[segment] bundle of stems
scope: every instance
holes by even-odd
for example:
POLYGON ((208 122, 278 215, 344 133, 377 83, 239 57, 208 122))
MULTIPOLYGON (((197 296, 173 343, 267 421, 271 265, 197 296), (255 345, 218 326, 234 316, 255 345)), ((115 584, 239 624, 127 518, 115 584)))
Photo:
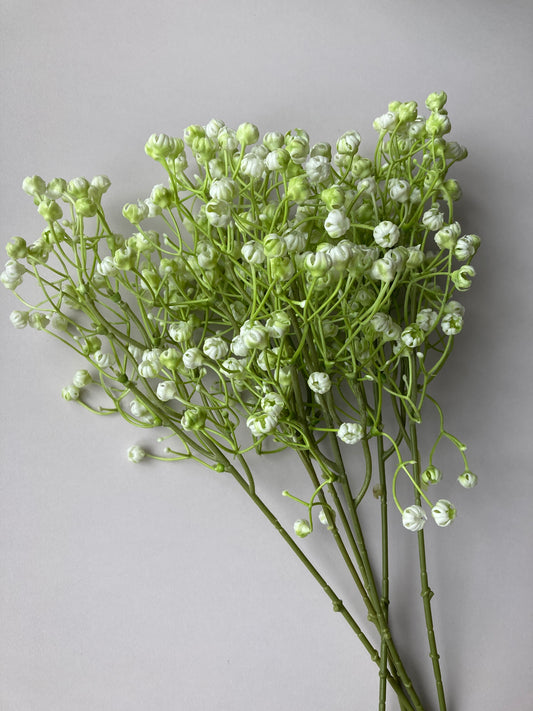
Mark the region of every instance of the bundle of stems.
POLYGON ((110 229, 101 201, 111 182, 105 177, 44 180, 37 175, 25 179, 23 189, 31 195, 47 226, 33 244, 18 236, 7 245, 8 260, 0 279, 26 307, 10 314, 16 328, 32 327, 49 333, 88 361, 63 390, 63 397, 99 414, 117 413, 139 428, 165 428, 167 446, 160 456, 133 445, 127 452, 132 463, 149 457, 171 461, 193 460, 233 479, 263 513, 322 588, 377 664, 379 676, 378 711, 384 711, 391 691, 403 710, 420 711, 424 708, 398 652, 389 624, 389 503, 417 538, 422 600, 439 711, 446 705, 433 623, 423 527, 428 518, 425 506, 438 526, 446 527, 455 519, 456 508, 445 498, 433 502, 427 491, 442 478, 433 461, 438 443, 445 438, 457 449, 465 465, 458 483, 472 489, 477 477, 469 470, 464 444, 445 429, 443 411, 427 390, 451 353, 454 338, 462 329, 464 309, 452 296, 469 287, 475 270, 469 264, 481 240, 475 235, 462 235, 453 208, 462 191, 448 168, 467 155, 464 147, 443 137, 451 130, 444 91, 427 97, 428 118, 419 115, 416 102, 394 102, 374 122, 378 138, 373 160, 359 156, 360 134, 350 130, 337 140, 334 154, 329 143, 310 144, 306 131, 270 132, 259 142, 259 130, 248 122, 233 130, 218 120, 185 128, 184 139, 154 133, 144 148, 167 171, 168 183, 154 186, 148 199, 125 205, 122 213, 135 229, 127 238, 110 229), (289 532, 257 493, 252 457, 292 449, 302 464, 302 492, 282 491, 302 513, 289 532), (308 538, 317 520, 325 526, 366 608, 371 629, 365 632, 310 559, 308 538), (381 565, 372 566, 360 517, 360 506, 370 493, 380 501, 381 565), (439 427, 431 451, 422 458, 416 436, 425 403, 438 414, 439 427), (34 306, 21 294, 20 286, 33 277, 43 298, 34 306), (413 499, 402 506, 396 482, 405 476, 412 486, 413 499), (103 404, 93 404, 91 392, 97 390, 107 399, 103 404), (195 158, 194 172, 189 171, 186 144, 195 158))

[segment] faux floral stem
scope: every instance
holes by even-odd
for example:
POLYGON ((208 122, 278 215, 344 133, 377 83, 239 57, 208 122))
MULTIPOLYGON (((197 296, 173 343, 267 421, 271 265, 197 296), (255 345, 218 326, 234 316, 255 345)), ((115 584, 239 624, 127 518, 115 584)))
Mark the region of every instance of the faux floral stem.
MULTIPOLYGON (((433 593, 429 586, 426 560, 424 530, 422 529, 417 532, 421 586, 421 594, 423 601, 425 620, 428 639, 439 705, 439 711, 446 711, 446 703, 434 628, 431 604, 431 600, 433 593)), ((411 422, 410 427, 410 439, 411 453, 414 461, 413 468, 415 480, 420 487, 420 457, 418 448, 416 423, 411 422)), ((415 501, 419 506, 422 498, 417 488, 415 486, 415 501)))

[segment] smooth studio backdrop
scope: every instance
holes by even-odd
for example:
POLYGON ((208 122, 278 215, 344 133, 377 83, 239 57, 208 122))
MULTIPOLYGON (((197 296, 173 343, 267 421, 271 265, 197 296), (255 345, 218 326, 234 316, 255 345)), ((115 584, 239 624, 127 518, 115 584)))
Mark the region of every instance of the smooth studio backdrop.
MULTIPOLYGON (((429 92, 447 90, 454 139, 469 147, 469 158, 454 171, 465 193, 456 213, 466 232, 480 233, 483 245, 474 262, 478 275, 465 297, 466 326, 434 391, 446 411, 449 428, 468 443, 471 465, 481 481, 475 491, 460 490, 455 481, 460 463, 451 450, 442 454, 443 496, 455 500, 460 515, 448 530, 428 526, 429 572, 450 711, 495 711, 531 709, 533 686, 531 620, 531 424, 532 381, 531 95, 533 10, 530 2, 386 1, 199 2, 55 1, 1 0, 1 242, 18 233, 33 242, 43 223, 20 186, 25 175, 37 173, 46 178, 107 174, 114 184, 104 200, 117 232, 130 229, 121 216, 121 204, 148 195, 153 184, 165 181, 160 168, 143 153, 144 142, 153 131, 180 135, 185 126, 218 117, 231 126, 251 120, 263 131, 305 128, 313 141, 333 141, 346 130, 358 130, 363 138, 361 153, 372 155, 375 137, 371 122, 393 99, 423 101, 429 92)), ((120 419, 97 417, 60 398, 61 389, 83 363, 52 339, 34 331, 15 331, 7 318, 18 302, 4 289, 0 295, 1 362, 0 589, 0 705, 1 711, 287 711, 292 710, 364 711, 377 707, 378 671, 318 586, 230 480, 196 466, 127 462, 126 451, 133 442, 157 450, 151 432, 136 430, 120 419)), ((430 711, 435 709, 416 569, 416 541, 390 509, 394 553, 391 614, 395 631, 430 711)), ((297 476, 294 460, 282 455, 257 462, 266 496, 288 526, 301 513, 279 495, 297 476)), ((364 622, 363 610, 331 558, 325 530, 302 542, 364 622)))

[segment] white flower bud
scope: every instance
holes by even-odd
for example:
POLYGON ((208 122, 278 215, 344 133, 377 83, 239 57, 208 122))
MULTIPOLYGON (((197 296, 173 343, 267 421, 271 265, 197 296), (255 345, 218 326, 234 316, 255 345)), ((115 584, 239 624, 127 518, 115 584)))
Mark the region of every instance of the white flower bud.
POLYGON ((391 316, 383 312, 376 312, 370 321, 371 325, 377 332, 382 333, 386 332, 391 326, 393 322, 391 316))
POLYGON ((380 259, 375 260, 370 270, 370 276, 374 279, 385 282, 389 282, 393 281, 397 273, 398 269, 396 264, 389 254, 387 254, 380 259))
POLYGON ((421 245, 415 245, 417 246, 407 247, 408 255, 406 265, 407 268, 416 269, 420 267, 424 264, 425 256, 421 249, 421 245))
POLYGON ((328 253, 324 251, 320 251, 315 253, 311 252, 306 255, 303 262, 304 267, 312 277, 321 277, 327 274, 332 269, 332 262, 328 253))
POLYGON ((233 357, 229 357, 223 361, 221 365, 221 369, 227 374, 233 376, 244 372, 244 364, 239 360, 233 357))
POLYGON ((347 444, 354 444, 362 440, 364 436, 364 428, 360 423, 352 422, 347 423, 342 423, 337 432, 337 437, 347 444))
POLYGON ((455 247, 461 232, 460 226, 458 222, 455 222, 442 228, 435 234, 434 239, 435 242, 440 249, 444 249, 453 250, 455 247))
POLYGON ((95 363, 99 368, 107 368, 111 363, 113 359, 111 355, 100 350, 97 350, 92 356, 95 363))
POLYGON ((217 264, 219 259, 219 255, 213 245, 207 242, 200 242, 197 247, 196 258, 199 265, 202 269, 213 269, 217 264))
POLYGON ((237 191, 237 187, 235 182, 230 178, 225 176, 212 182, 209 189, 209 193, 212 198, 216 200, 220 200, 231 203, 237 191))
POLYGON ((74 385, 72 384, 62 389, 62 396, 64 400, 69 401, 74 401, 79 399, 80 394, 79 389, 74 385))
POLYGON ((428 485, 437 484, 442 478, 442 474, 440 470, 433 465, 429 465, 424 471, 421 476, 422 482, 428 485))
POLYGON ((327 158, 323 156, 318 155, 309 158, 305 163, 304 167, 309 183, 315 185, 325 182, 329 179, 331 172, 331 167, 327 158))
POLYGON ((284 398, 278 393, 274 392, 269 392, 264 395, 261 400, 261 407, 263 411, 267 414, 271 414, 276 417, 281 413, 285 406, 284 398))
POLYGON ((89 372, 84 369, 76 371, 73 377, 73 385, 78 388, 81 388, 91 383, 92 382, 92 378, 89 372))
POLYGON ((397 122, 397 116, 395 112, 389 111, 374 119, 373 125, 374 129, 381 132, 385 132, 389 130, 395 126, 397 122))
POLYGON ((294 526, 293 526, 295 534, 300 538, 304 538, 311 533, 311 527, 309 521, 303 519, 299 519, 294 522, 294 526))
POLYGON ((208 137, 216 141, 221 130, 224 128, 225 124, 222 120, 216 119, 212 119, 205 125, 205 132, 208 137))
POLYGON ((415 324, 411 324, 402 331, 401 336, 401 340, 407 347, 411 348, 415 348, 421 345, 425 338, 425 334, 423 329, 419 325, 415 324))
POLYGON ((287 246, 288 252, 292 254, 298 254, 304 251, 307 243, 307 237, 303 232, 294 231, 296 232, 291 232, 283 236, 283 238, 287 246))
POLYGON ((240 124, 237 129, 236 134, 237 139, 242 146, 245 146, 256 143, 259 137, 259 132, 258 128, 254 124, 247 122, 240 124))
POLYGON ((264 249, 262 244, 257 242, 250 241, 242 245, 241 249, 241 253, 243 258, 247 263, 256 265, 261 264, 265 261, 266 257, 265 256, 264 249))
POLYGON ((343 240, 336 245, 330 246, 328 245, 327 253, 331 260, 333 267, 338 270, 344 269, 354 254, 353 247, 351 243, 347 240, 343 240))
POLYGON ((10 277, 4 270, 0 275, 0 280, 6 289, 12 290, 16 289, 23 282, 22 277, 18 277, 14 278, 10 277))
POLYGON ((228 344, 223 338, 217 337, 210 337, 205 340, 203 346, 203 352, 210 358, 217 361, 223 358, 227 355, 229 348, 228 344))
POLYGON ((263 138, 263 142, 266 147, 271 151, 278 149, 283 147, 284 143, 284 137, 283 133, 279 132, 267 132, 263 138))
POLYGON ((419 311, 416 317, 416 323, 425 333, 431 330, 435 324, 438 318, 438 313, 431 309, 427 308, 419 311))
POLYGON ((269 336, 267 329, 259 323, 254 323, 252 326, 249 321, 246 321, 240 329, 240 336, 245 347, 249 349, 257 349, 262 350, 268 346, 269 336))
POLYGON ((179 343, 185 342, 191 338, 193 334, 193 324, 189 321, 178 321, 170 324, 168 328, 168 332, 169 336, 174 342, 179 343))
POLYGON ((400 231, 397 225, 390 221, 386 220, 379 223, 373 230, 373 236, 376 243, 380 246, 386 248, 390 248, 396 245, 400 237, 400 231))
POLYGON ((391 179, 389 182, 389 194, 392 200, 402 203, 407 202, 410 196, 410 184, 406 180, 396 179, 391 179))
POLYGON ((49 322, 49 318, 44 314, 40 312, 35 311, 29 313, 28 319, 28 323, 31 328, 38 330, 42 330, 46 328, 49 322))
POLYGON ((255 154, 249 153, 243 157, 241 164, 241 170, 243 174, 251 178, 256 179, 260 178, 264 176, 266 166, 264 160, 255 154))
POLYGON ((205 212, 207 220, 213 227, 226 227, 231 221, 231 205, 227 202, 223 200, 210 200, 205 207, 205 212))
POLYGON ((231 352, 235 355, 239 357, 246 357, 249 353, 249 348, 245 344, 241 335, 239 334, 234 337, 231 342, 230 346, 231 352))
POLYGON ((150 413, 143 403, 135 399, 130 402, 130 410, 133 416, 137 418, 144 418, 150 413))
POLYGON ((189 369, 194 369, 200 366, 204 362, 204 358, 202 352, 198 348, 194 347, 190 348, 183 353, 182 361, 184 366, 189 369))
POLYGON ((254 436, 259 437, 269 434, 276 428, 278 422, 277 417, 274 413, 258 413, 247 418, 246 425, 254 436))
POLYGON ((159 382, 157 387, 156 394, 157 398, 166 403, 178 395, 176 384, 170 380, 159 382))
POLYGON ((39 176, 35 175, 26 177, 23 181, 22 186, 23 191, 30 195, 34 197, 40 197, 44 195, 46 190, 46 182, 39 176))
POLYGON ((459 268, 451 273, 451 278, 456 288, 460 291, 464 291, 468 289, 471 285, 471 277, 475 276, 476 273, 474 268, 468 265, 464 265, 459 268))
POLYGON ((458 477, 458 481, 465 489, 470 489, 476 486, 478 480, 477 475, 467 470, 458 477))
POLYGON ((15 280, 22 276, 26 272, 26 268, 24 266, 14 259, 9 259, 5 264, 4 268, 4 272, 8 277, 10 279, 15 280))
POLYGON ((331 388, 331 382, 330 378, 328 374, 323 372, 313 372, 309 377, 307 381, 309 388, 314 392, 320 394, 324 394, 328 392, 331 388))
POLYGON ((444 316, 441 321, 441 326, 442 330, 446 335, 450 336, 454 336, 458 334, 462 329, 463 325, 463 317, 458 313, 449 313, 444 316))
POLYGON ((434 505, 431 511, 433 517, 438 526, 445 527, 449 525, 456 517, 456 510, 448 500, 441 499, 434 505))
POLYGON ((118 270, 115 265, 114 258, 110 256, 105 256, 102 260, 96 267, 97 272, 102 276, 107 277, 112 277, 116 275, 118 270))
POLYGON ((480 244, 480 238, 476 235, 466 235, 458 239, 454 249, 454 256, 461 261, 471 258, 476 252, 480 244))
POLYGON ((464 316, 465 310, 464 306, 457 301, 451 300, 445 305, 444 310, 444 314, 459 314, 460 316, 464 316))
POLYGON ((97 192, 99 196, 103 195, 108 190, 111 185, 111 181, 107 176, 103 175, 99 175, 92 178, 90 185, 97 192))
POLYGON ((322 525, 328 525, 328 521, 327 516, 324 510, 322 509, 321 509, 318 516, 319 520, 322 525))
POLYGON ((159 368, 157 364, 149 360, 142 360, 137 367, 139 374, 142 378, 151 378, 156 377, 159 371, 159 368))
POLYGON ((287 167, 290 161, 290 154, 285 148, 278 148, 268 153, 264 160, 267 169, 271 171, 284 171, 287 167))
POLYGON ((265 326, 269 334, 273 338, 281 338, 290 330, 291 323, 289 315, 283 311, 279 311, 271 314, 270 318, 266 322, 265 326))
POLYGON ((348 131, 343 134, 336 142, 336 149, 338 153, 352 155, 357 152, 359 146, 361 141, 361 137, 360 134, 354 131, 348 131))
POLYGON ((428 229, 432 231, 436 231, 440 230, 443 226, 444 222, 444 215, 440 212, 438 207, 434 206, 425 212, 422 217, 422 224, 428 229))
POLYGON ((404 510, 402 514, 402 522, 404 527, 413 532, 420 531, 423 527, 427 519, 427 515, 421 507, 417 505, 411 505, 404 510))
POLYGON ((28 325, 29 317, 29 312, 27 311, 14 310, 11 313, 9 318, 13 326, 18 329, 23 329, 28 325))
POLYGON ((139 463, 147 455, 144 449, 137 445, 132 445, 127 451, 127 456, 129 461, 133 463, 139 463))
POLYGON ((337 239, 344 235, 350 229, 350 221, 342 209, 336 209, 331 211, 330 211, 324 223, 324 227, 329 236, 333 239, 337 239))

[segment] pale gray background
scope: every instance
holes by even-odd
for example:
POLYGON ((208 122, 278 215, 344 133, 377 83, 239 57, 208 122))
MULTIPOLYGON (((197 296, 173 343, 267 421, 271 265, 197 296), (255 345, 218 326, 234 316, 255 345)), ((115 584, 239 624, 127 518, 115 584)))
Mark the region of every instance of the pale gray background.
MULTIPOLYGON (((108 174, 115 185, 105 200, 118 231, 129 229, 119 214, 123 202, 145 196, 164 177, 142 148, 154 130, 180 134, 186 125, 220 117, 233 126, 250 119, 264 130, 306 127, 314 141, 334 139, 348 128, 363 134, 362 152, 371 152, 375 138, 371 123, 392 99, 423 101, 430 90, 447 90, 454 138, 469 147, 470 158, 453 173, 463 182, 465 196, 457 211, 463 226, 483 236, 474 288, 462 299, 467 307, 466 327, 436 389, 452 430, 465 439, 481 485, 470 493, 454 484, 459 463, 452 451, 440 458, 447 477, 439 493, 457 503, 460 516, 449 530, 428 526, 430 573, 450 711, 494 711, 532 708, 531 569, 532 472, 531 467, 532 192, 531 2, 433 1, 228 2, 27 1, 2 0, 2 76, 1 185, 2 245, 15 233, 35 240, 42 223, 19 186, 27 173, 45 177, 108 174)), ((81 363, 51 339, 30 331, 16 332, 7 321, 16 301, 5 291, 0 298, 2 337, 0 699, 1 711, 248 711, 293 710, 364 711, 377 707, 377 670, 327 599, 274 532, 229 480, 193 466, 126 462, 125 453, 130 443, 151 444, 151 436, 115 419, 98 418, 60 399, 60 390, 81 363)), ((394 555, 392 594, 395 627, 427 700, 431 684, 416 575, 415 540, 393 515, 394 555)), ((298 486, 291 458, 260 461, 267 499, 278 506, 287 526, 302 512, 278 495, 288 483, 298 486)), ((347 603, 352 593, 329 556, 324 530, 303 543, 315 552, 347 603)))

